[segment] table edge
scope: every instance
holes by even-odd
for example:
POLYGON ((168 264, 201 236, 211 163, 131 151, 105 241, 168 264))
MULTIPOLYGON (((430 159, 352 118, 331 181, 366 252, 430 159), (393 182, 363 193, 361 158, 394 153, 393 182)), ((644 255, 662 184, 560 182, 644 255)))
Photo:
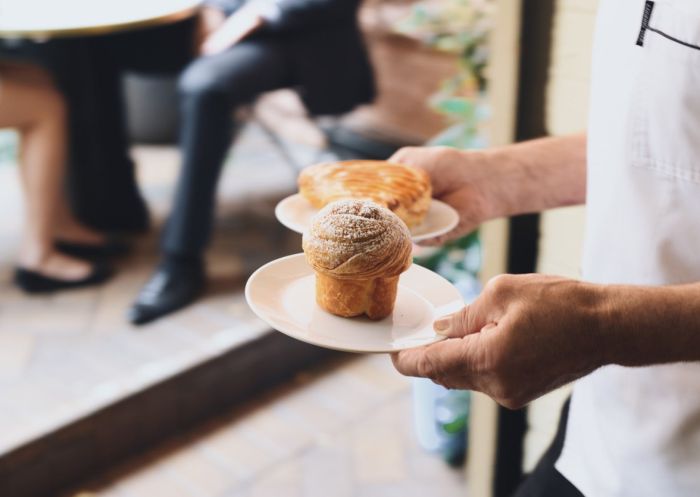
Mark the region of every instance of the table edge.
POLYGON ((20 30, 4 29, 0 24, 0 38, 11 39, 46 39, 72 37, 103 35, 121 32, 136 29, 150 27, 177 22, 188 18, 194 16, 200 8, 200 4, 196 4, 176 12, 146 19, 110 24, 60 29, 34 29, 20 30))

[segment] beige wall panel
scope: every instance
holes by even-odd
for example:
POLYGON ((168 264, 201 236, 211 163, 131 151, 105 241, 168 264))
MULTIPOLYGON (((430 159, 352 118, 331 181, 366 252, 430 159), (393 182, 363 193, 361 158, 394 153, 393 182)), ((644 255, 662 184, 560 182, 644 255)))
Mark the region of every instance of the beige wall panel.
MULTIPOLYGON (((490 40, 491 48, 489 95, 492 117, 488 124, 489 143, 494 146, 511 143, 514 139, 518 69, 520 0, 494 0, 496 7, 496 14, 490 40)), ((497 406, 492 400, 484 395, 476 393, 472 398, 470 415, 468 463, 466 468, 469 490, 468 495, 482 497, 491 497, 495 454, 496 420, 497 406)), ((507 240, 507 220, 500 219, 485 224, 481 229, 481 234, 484 251, 484 262, 481 276, 484 281, 494 275, 505 271, 507 240)))
POLYGON ((580 278, 580 269, 585 227, 585 209, 581 207, 570 207, 549 211, 542 218, 540 227, 541 231, 541 237, 539 251, 538 272, 576 278, 580 278))
POLYGON ((550 75, 548 84, 546 110, 547 127, 550 134, 561 135, 584 130, 587 122, 589 82, 591 61, 592 33, 594 29, 597 2, 593 0, 560 0, 557 4, 557 9, 553 27, 550 75))
MULTIPOLYGON (((592 41, 597 6, 598 2, 594 0, 558 0, 553 30, 550 74, 547 91, 546 114, 548 132, 553 135, 562 135, 585 130, 587 120, 592 41)), ((539 272, 579 278, 585 224, 585 214, 583 206, 548 211, 542 215, 538 267, 539 272)), ((530 428, 525 441, 525 452, 524 469, 529 472, 551 441, 554 435, 561 405, 569 394, 571 388, 565 387, 549 394, 531 404, 528 414, 530 428)))

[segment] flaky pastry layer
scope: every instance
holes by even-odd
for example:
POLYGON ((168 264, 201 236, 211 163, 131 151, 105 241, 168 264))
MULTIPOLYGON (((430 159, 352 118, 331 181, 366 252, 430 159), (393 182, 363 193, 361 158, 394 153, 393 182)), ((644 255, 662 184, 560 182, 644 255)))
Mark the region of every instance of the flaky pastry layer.
POLYGON ((368 199, 386 207, 397 215, 410 227, 418 226, 424 219, 429 207, 431 198, 431 187, 428 174, 421 169, 384 161, 353 160, 319 164, 305 168, 300 174, 298 181, 300 194, 314 206, 319 209, 332 202, 342 199, 354 198, 359 199, 368 199))

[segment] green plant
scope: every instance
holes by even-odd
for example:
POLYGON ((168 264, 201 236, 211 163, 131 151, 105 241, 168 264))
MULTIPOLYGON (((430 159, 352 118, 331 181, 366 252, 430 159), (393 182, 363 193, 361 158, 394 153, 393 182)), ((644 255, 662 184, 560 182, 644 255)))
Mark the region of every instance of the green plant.
POLYGON ((493 0, 426 0, 413 5, 408 16, 395 26, 396 31, 408 35, 437 50, 458 55, 458 61, 455 74, 442 83, 430 100, 431 107, 446 117, 451 126, 431 140, 430 144, 452 146, 459 148, 478 148, 484 146, 479 128, 481 123, 488 115, 483 97, 487 86, 488 38, 492 23, 493 0))
POLYGON ((0 166, 6 163, 9 164, 14 164, 17 159, 17 136, 15 132, 11 130, 0 129, 0 166))
MULTIPOLYGON (((428 145, 441 145, 464 149, 479 148, 485 146, 480 127, 487 115, 485 94, 487 87, 487 73, 489 52, 488 39, 492 24, 493 0, 424 0, 413 5, 408 15, 395 26, 396 31, 408 35, 437 50, 458 55, 455 74, 441 83, 435 94, 431 96, 429 103, 435 111, 445 116, 449 125, 445 130, 429 141, 428 145)), ((416 262, 440 273, 458 286, 464 286, 463 293, 476 287, 475 279, 480 266, 480 245, 478 235, 475 233, 451 242, 439 249, 418 251, 416 262)))

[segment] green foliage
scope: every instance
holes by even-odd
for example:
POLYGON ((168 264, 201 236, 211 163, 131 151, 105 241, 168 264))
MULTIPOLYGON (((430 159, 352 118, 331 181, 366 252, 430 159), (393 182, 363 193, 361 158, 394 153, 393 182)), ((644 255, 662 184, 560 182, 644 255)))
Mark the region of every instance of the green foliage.
POLYGON ((10 129, 6 130, 0 129, 0 167, 4 164, 15 164, 17 157, 18 139, 16 133, 10 129))
POLYGON ((413 5, 409 15, 396 25, 397 32, 409 35, 420 40, 434 49, 458 55, 459 59, 454 75, 443 82, 438 90, 430 99, 431 107, 447 118, 453 125, 438 136, 438 144, 464 148, 470 148, 478 142, 478 123, 486 113, 478 111, 484 104, 483 96, 487 83, 486 71, 489 53, 488 42, 493 6, 492 0, 426 0, 413 5))
MULTIPOLYGON (((459 56, 454 76, 443 81, 429 102, 433 109, 446 117, 450 125, 430 141, 429 145, 441 145, 464 149, 482 148, 484 144, 480 132, 479 125, 487 115, 484 95, 487 87, 488 37, 491 27, 493 0, 424 0, 413 5, 409 15, 395 26, 397 31, 420 40, 429 47, 459 56)), ((437 272, 456 284, 474 281, 481 264, 479 237, 477 232, 448 243, 439 249, 425 250, 417 254, 416 262, 437 272)))

